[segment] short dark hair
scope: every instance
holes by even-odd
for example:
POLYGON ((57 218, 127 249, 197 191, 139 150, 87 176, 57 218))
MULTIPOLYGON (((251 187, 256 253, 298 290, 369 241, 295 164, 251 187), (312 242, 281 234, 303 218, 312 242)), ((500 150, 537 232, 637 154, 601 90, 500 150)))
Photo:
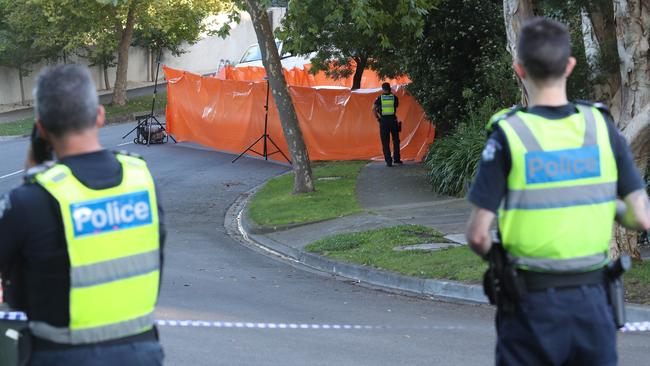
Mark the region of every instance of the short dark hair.
POLYGON ((59 137, 69 132, 81 131, 95 126, 99 103, 97 93, 87 68, 79 65, 57 65, 46 69, 39 74, 34 92, 36 118, 39 120, 45 130, 59 137))
POLYGON ((564 74, 571 52, 571 43, 568 29, 564 24, 548 18, 542 17, 536 17, 526 22, 522 28, 518 45, 517 57, 527 73, 534 79, 543 80, 558 78, 564 74))
POLYGON ((382 89, 385 91, 391 91, 391 86, 388 82, 384 82, 382 85, 382 89))

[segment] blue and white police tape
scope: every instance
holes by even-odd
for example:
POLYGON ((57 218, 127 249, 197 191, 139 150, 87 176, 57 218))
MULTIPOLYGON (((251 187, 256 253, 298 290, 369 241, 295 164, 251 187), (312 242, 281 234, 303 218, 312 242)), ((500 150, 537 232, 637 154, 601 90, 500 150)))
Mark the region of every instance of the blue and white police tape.
MULTIPOLYGON (((260 329, 299 330, 390 330, 462 330, 467 328, 462 326, 435 326, 431 325, 413 326, 369 325, 351 324, 324 324, 302 323, 272 323, 250 322, 215 321, 193 320, 162 320, 156 320, 157 325, 163 327, 183 327, 206 328, 260 329)), ((624 327, 619 330, 622 332, 650 332, 650 322, 628 322, 624 327)), ((8 312, 0 311, 0 320, 23 321, 27 321, 26 315, 21 312, 8 312)))

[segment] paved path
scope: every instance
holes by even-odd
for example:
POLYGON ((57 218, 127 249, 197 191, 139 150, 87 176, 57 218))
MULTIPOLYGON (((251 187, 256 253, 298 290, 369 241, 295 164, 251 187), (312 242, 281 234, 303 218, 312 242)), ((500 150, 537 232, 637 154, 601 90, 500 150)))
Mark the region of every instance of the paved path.
MULTIPOLYGON (((424 365, 487 365, 492 363, 494 338, 493 310, 486 307, 444 303, 385 293, 299 269, 245 248, 225 234, 223 225, 226 209, 239 195, 273 176, 286 171, 286 167, 251 159, 242 159, 236 164, 229 163, 233 156, 186 144, 171 144, 148 147, 129 144, 121 147, 143 155, 147 159, 161 190, 161 198, 167 213, 168 238, 163 283, 157 315, 158 319, 184 319, 241 322, 244 328, 223 328, 161 327, 161 337, 167 356, 167 365, 424 365), (266 326, 292 323, 307 325, 307 329, 274 329, 266 326), (374 325, 371 329, 335 329, 333 325, 374 325)), ((623 365, 646 364, 650 335, 624 334, 619 337, 623 365)), ((0 142, 0 177, 21 169, 27 142, 25 138, 0 142)), ((125 142, 119 138, 128 126, 110 126, 101 131, 102 142, 110 149, 125 142)), ((20 174, 0 179, 0 194, 20 183, 20 174)))
POLYGON ((326 235, 359 231, 405 224, 420 224, 435 228, 446 234, 455 235, 458 240, 462 239, 465 224, 469 215, 469 205, 464 199, 445 197, 432 193, 430 184, 426 181, 426 172, 420 164, 408 164, 388 168, 382 163, 371 163, 363 168, 357 181, 357 195, 364 212, 349 216, 268 234, 267 236, 276 241, 301 249, 310 243, 326 235))

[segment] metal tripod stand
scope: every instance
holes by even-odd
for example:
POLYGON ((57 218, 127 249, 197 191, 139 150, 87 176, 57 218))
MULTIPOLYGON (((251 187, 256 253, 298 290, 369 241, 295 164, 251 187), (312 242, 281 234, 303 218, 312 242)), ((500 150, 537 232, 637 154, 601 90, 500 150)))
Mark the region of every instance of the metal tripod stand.
POLYGON ((136 132, 136 138, 134 139, 134 143, 139 144, 146 144, 148 147, 152 142, 152 135, 163 133, 162 139, 156 139, 154 143, 166 143, 170 137, 176 144, 175 138, 168 133, 165 126, 158 120, 154 114, 157 92, 158 80, 159 76, 161 53, 162 55, 162 48, 160 48, 157 56, 156 65, 157 66, 152 101, 151 112, 146 115, 136 116, 137 125, 130 131, 121 138, 123 139, 130 135, 131 133, 136 132), (157 127, 156 131, 153 127, 157 127))
POLYGON ((261 136, 250 145, 231 162, 234 163, 249 151, 262 157, 267 161, 269 156, 279 153, 291 164, 291 160, 283 153, 268 133, 268 121, 269 99, 270 90, 268 80, 266 77, 267 81, 266 86, 266 98, 265 111, 264 132, 262 136, 261 136), (263 141, 263 149, 261 153, 252 148, 261 141, 263 141), (275 149, 275 151, 269 152, 269 141, 275 149))

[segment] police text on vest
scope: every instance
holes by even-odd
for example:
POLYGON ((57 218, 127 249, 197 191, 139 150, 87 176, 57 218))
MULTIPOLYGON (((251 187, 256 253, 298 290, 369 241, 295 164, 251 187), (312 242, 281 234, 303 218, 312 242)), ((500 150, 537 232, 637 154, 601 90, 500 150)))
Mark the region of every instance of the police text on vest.
POLYGON ((143 191, 124 195, 115 196, 73 204, 70 207, 74 230, 74 236, 78 237, 103 233, 103 232, 127 229, 152 223, 152 216, 149 195, 147 191, 143 191))
POLYGON ((573 180, 596 177, 600 177, 600 158, 598 146, 594 145, 573 149, 550 151, 533 151, 526 153, 525 157, 526 171, 526 180, 527 184, 534 184, 552 182, 573 180))

